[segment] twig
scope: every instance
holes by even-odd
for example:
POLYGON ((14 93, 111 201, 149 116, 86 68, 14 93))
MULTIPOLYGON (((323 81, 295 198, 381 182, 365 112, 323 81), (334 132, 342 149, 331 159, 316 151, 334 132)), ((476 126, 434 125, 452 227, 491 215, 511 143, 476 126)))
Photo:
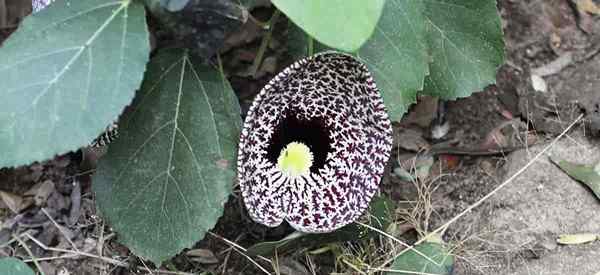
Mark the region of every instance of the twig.
POLYGON ((556 142, 566 135, 569 130, 574 126, 583 118, 583 114, 581 114, 558 136, 548 145, 540 152, 534 156, 531 160, 514 174, 493 190, 489 193, 457 215, 413 244, 413 245, 404 249, 400 252, 384 262, 380 266, 385 266, 389 264, 407 251, 413 249, 417 245, 425 241, 434 235, 444 230, 459 219, 483 203, 491 197, 500 190, 504 188, 525 171, 543 155, 551 148, 553 147, 556 142))
MULTIPOLYGON (((251 257, 244 253, 248 250, 247 249, 223 237, 213 233, 209 231, 208 233, 212 236, 217 238, 223 241, 228 244, 236 251, 247 259, 252 263, 257 266, 260 270, 267 274, 271 275, 271 273, 251 258, 251 257)), ((258 258, 270 263, 272 266, 273 262, 272 261, 261 256, 258 256, 258 258)))
POLYGON ((37 268, 41 275, 45 275, 45 274, 38 261, 36 257, 35 257, 30 249, 24 241, 18 236, 14 234, 12 234, 13 238, 17 240, 17 241, 26 251, 31 258, 34 264, 37 268))
POLYGON ((63 228, 59 225, 58 224, 45 209, 45 208, 42 207, 41 210, 50 220, 54 225, 61 233, 66 240, 68 241, 75 251, 79 252, 79 250, 76 246, 72 241, 69 236, 65 233, 63 228))
POLYGON ((423 257, 432 263, 438 266, 441 264, 437 262, 418 250, 413 248, 408 244, 383 231, 380 230, 367 224, 362 223, 362 222, 357 221, 354 223, 356 223, 371 230, 375 231, 393 240, 394 241, 399 243, 408 249, 410 249, 417 254, 423 257))
POLYGON ((43 249, 47 251, 51 251, 65 253, 75 254, 75 256, 84 256, 93 258, 101 260, 117 266, 126 267, 124 268, 129 268, 129 265, 120 261, 110 258, 89 253, 81 251, 75 251, 71 250, 52 247, 49 247, 44 244, 32 236, 28 233, 25 234, 25 235, 43 249))
POLYGON ((352 269, 362 275, 366 275, 368 274, 362 271, 357 267, 351 263, 346 260, 347 259, 342 259, 343 264, 344 263, 352 269))

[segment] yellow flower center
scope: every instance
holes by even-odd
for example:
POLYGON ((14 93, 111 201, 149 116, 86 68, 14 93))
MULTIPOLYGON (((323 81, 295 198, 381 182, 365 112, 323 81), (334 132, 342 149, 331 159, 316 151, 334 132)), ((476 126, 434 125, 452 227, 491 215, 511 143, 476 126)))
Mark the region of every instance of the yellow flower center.
POLYGON ((288 176, 293 177, 303 176, 308 174, 313 162, 313 155, 308 146, 302 143, 298 142, 291 142, 282 150, 278 158, 277 163, 279 169, 288 176))

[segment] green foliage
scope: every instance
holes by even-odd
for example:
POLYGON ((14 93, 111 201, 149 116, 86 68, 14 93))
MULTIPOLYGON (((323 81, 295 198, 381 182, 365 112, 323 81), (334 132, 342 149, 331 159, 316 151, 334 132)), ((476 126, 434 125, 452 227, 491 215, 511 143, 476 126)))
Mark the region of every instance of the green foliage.
MULTIPOLYGON (((118 121, 120 138, 111 145, 106 156, 100 160, 93 184, 100 210, 119 234, 119 239, 135 253, 158 264, 202 238, 222 214, 235 174, 234 164, 241 123, 238 101, 222 73, 202 64, 190 51, 210 59, 219 48, 229 31, 239 27, 247 18, 245 7, 256 5, 257 0, 243 0, 206 2, 182 0, 124 0, 108 2, 100 0, 57 0, 52 6, 25 19, 19 28, 0 48, 0 153, 0 167, 21 165, 46 159, 87 145, 122 113, 123 109, 133 101, 132 105, 118 121), (180 45, 188 45, 188 50, 160 50, 144 73, 150 50, 144 8, 140 2, 146 3, 146 7, 180 45), (203 6, 203 16, 197 16, 197 6, 189 7, 192 2, 203 6), (134 98, 143 78, 143 86, 134 98)), ((292 24, 290 31, 290 53, 297 58, 334 48, 350 52, 367 64, 379 86, 392 119, 399 120, 420 92, 448 99, 466 96, 494 82, 496 69, 504 58, 501 25, 494 0, 346 0, 272 0, 301 29, 292 24)), ((376 236, 380 234, 353 223, 336 232, 319 235, 294 234, 283 240, 259 244, 248 251, 252 254, 268 255, 278 250, 376 236)), ((382 230, 388 227, 393 206, 388 200, 374 199, 370 209, 372 226, 382 230)), ((396 259, 393 267, 435 272, 435 267, 414 265, 420 256, 411 251, 396 259)), ((424 243, 417 248, 433 258, 445 253, 441 243, 424 243)), ((16 271, 4 272, 3 268, 25 265, 13 259, 2 259, 0 263, 0 274, 21 274, 16 271)))
MULTIPOLYGON (((431 95, 439 96, 444 99, 454 99, 467 96, 495 82, 495 74, 498 66, 502 64, 504 56, 504 48, 502 30, 495 0, 453 0, 431 1, 409 0, 387 0, 380 19, 372 36, 354 55, 363 61, 368 66, 380 89, 391 119, 399 121, 410 105, 416 101, 416 95, 418 91, 431 95)), ((292 27, 290 34, 290 51, 296 58, 307 56, 312 48, 316 52, 333 49, 311 40, 296 27, 292 27)))
POLYGON ((325 1, 319 0, 305 0, 301 1, 293 0, 272 0, 272 3, 280 10, 292 21, 317 40, 328 46, 344 51, 353 52, 359 49, 372 34, 382 12, 386 0, 329 0, 325 1))
POLYGON ((426 241, 414 247, 414 250, 409 250, 396 258, 393 263, 390 269, 395 271, 386 273, 389 275, 427 274, 449 275, 453 274, 454 262, 454 256, 450 254, 445 245, 438 236, 433 240, 426 241), (415 250, 421 252, 419 253, 415 252, 415 250))
POLYGON ((241 122, 238 102, 226 79, 217 71, 210 67, 205 66, 182 50, 166 50, 160 52, 149 64, 144 83, 130 109, 120 120, 120 138, 111 144, 107 154, 98 164, 98 170, 93 179, 98 206, 103 214, 120 235, 119 239, 137 254, 158 264, 201 239, 207 231, 211 229, 222 214, 224 204, 231 191, 235 170, 235 155, 241 122))
POLYGON ((438 96, 444 99, 455 99, 459 97, 466 97, 490 84, 495 83, 497 69, 504 61, 504 46, 501 22, 496 6, 496 0, 439 0, 437 1, 424 1, 425 5, 424 19, 427 23, 427 41, 429 48, 429 54, 432 60, 429 66, 430 75, 426 78, 424 90, 426 94, 438 96))
POLYGON ((552 161, 567 174, 574 179, 581 182, 591 189, 597 198, 600 199, 600 163, 595 166, 596 167, 589 165, 572 163, 564 160, 556 161, 552 161))
MULTIPOLYGON (((353 241, 379 236, 380 233, 358 224, 353 223, 341 228, 331 233, 319 234, 310 234, 299 232, 295 232, 278 241, 262 242, 252 246, 246 251, 250 255, 255 255, 270 256, 274 255, 276 251, 281 254, 282 252, 297 250, 303 247, 310 247, 321 246, 325 244, 338 242, 353 241)), ((381 231, 385 231, 392 221, 395 208, 394 202, 385 197, 376 197, 372 199, 367 212, 369 216, 369 225, 381 231)))
POLYGON ((50 158, 55 155, 77 149, 88 144, 114 120, 132 100, 134 92, 142 81, 149 50, 148 34, 143 6, 135 2, 125 0, 112 2, 90 0, 72 1, 59 0, 45 10, 26 18, 19 29, 5 41, 0 51, 0 83, 2 83, 0 107, 0 167, 21 165, 50 158))
POLYGON ((0 274, 21 275, 33 275, 35 274, 33 270, 31 268, 21 261, 15 258, 2 258, 4 259, 0 259, 0 274))

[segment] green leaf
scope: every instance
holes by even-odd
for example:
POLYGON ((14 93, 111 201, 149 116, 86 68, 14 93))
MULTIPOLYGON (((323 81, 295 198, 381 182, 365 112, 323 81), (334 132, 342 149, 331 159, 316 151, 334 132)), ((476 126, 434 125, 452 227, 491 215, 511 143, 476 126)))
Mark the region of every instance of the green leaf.
POLYGON ((425 22, 422 17, 424 10, 424 1, 418 0, 387 0, 384 11, 372 37, 365 44, 356 55, 367 64, 379 88, 391 119, 395 121, 399 121, 410 105, 416 102, 416 92, 422 90, 424 78, 428 72, 427 61, 427 51, 425 22))
POLYGON ((498 13, 495 0, 425 0, 425 19, 427 31, 427 41, 432 61, 429 66, 429 75, 425 81, 424 93, 446 99, 454 99, 471 95, 474 91, 480 91, 488 85, 495 83, 497 69, 504 61, 504 44, 500 17, 498 13))
POLYGON ((369 0, 368 2, 363 0, 305 0, 301 1, 293 0, 272 0, 272 3, 288 17, 292 21, 306 32, 317 40, 328 46, 344 51, 353 52, 359 49, 372 34, 382 12, 386 0, 369 0))
POLYGON ((393 263, 390 269, 394 270, 386 273, 390 275, 396 275, 400 274, 404 275, 413 274, 430 274, 449 275, 453 273, 454 263, 454 256, 450 254, 445 245, 439 237, 437 237, 430 240, 426 241, 414 247, 414 250, 409 250, 396 258, 393 263), (414 251, 415 250, 420 251, 420 254, 414 251), (425 258, 423 255, 427 256, 429 259, 425 258))
MULTIPOLYGON (((281 253, 303 247, 308 248, 336 242, 353 241, 377 236, 381 233, 374 231, 355 223, 352 223, 333 232, 322 234, 311 234, 300 232, 294 232, 280 240, 267 242, 262 242, 254 245, 248 248, 247 253, 250 255, 273 256, 276 250, 281 253)), ((388 198, 384 197, 374 197, 371 202, 368 211, 370 227, 371 226, 384 232, 392 221, 395 208, 394 202, 388 198)))
POLYGON ((2 86, 0 90, 0 150, 0 166, 17 166, 44 159, 87 145, 113 121, 131 101, 142 80, 149 53, 149 39, 146 27, 144 7, 136 2, 127 0, 110 2, 91 0, 80 0, 76 1, 58 0, 47 8, 26 18, 18 30, 6 40, 0 50, 0 82, 2 86))
MULTIPOLYGON (((423 88, 423 82, 427 72, 427 63, 425 33, 425 23, 422 17, 424 10, 423 1, 387 0, 380 19, 371 37, 358 51, 353 54, 367 65, 380 90, 389 115, 392 120, 399 121, 412 103, 416 102, 416 93, 423 88)), ((315 41, 314 42, 295 25, 290 24, 289 39, 289 51, 292 56, 298 58, 309 56, 309 49, 311 42, 315 53, 333 49, 315 41)))
MULTIPOLYGON (((583 183, 590 188, 598 199, 600 199, 600 174, 599 170, 594 167, 590 165, 585 165, 572 163, 564 160, 556 161, 551 159, 553 163, 554 163, 560 168, 567 174, 574 179, 583 183)), ((595 167, 600 167, 599 165, 595 167)))
MULTIPOLYGON (((399 121, 412 103, 416 103, 416 96, 418 92, 450 99, 467 96, 495 82, 495 74, 498 66, 503 63, 504 53, 503 35, 495 0, 387 0, 380 19, 372 35, 366 43, 354 54, 367 64, 381 92, 390 117, 393 121, 399 121)), ((289 36, 290 53, 295 57, 303 57, 308 55, 308 48, 311 43, 315 52, 333 49, 306 38, 297 27, 291 26, 289 36)))
POLYGON ((99 162, 93 185, 99 209, 119 234, 119 239, 135 253, 158 264, 203 238, 204 234, 213 227, 222 214, 224 205, 230 193, 235 173, 235 157, 241 124, 240 109, 237 99, 229 84, 218 71, 202 64, 182 50, 164 50, 151 60, 145 80, 131 107, 119 122, 119 139, 112 143, 107 153, 99 162))
POLYGON ((5 259, 0 259, 0 274, 21 275, 35 275, 34 271, 28 266, 23 262, 15 258, 3 258, 5 259))

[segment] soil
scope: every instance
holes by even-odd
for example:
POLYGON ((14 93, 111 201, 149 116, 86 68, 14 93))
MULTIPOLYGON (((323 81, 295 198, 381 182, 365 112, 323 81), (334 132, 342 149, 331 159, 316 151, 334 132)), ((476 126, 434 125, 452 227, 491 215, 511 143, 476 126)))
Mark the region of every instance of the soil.
MULTIPOLYGON (((600 201, 588 188, 570 178, 549 161, 549 157, 588 164, 600 162, 600 16, 578 12, 571 0, 527 1, 499 0, 498 6, 503 19, 506 48, 506 62, 499 70, 496 84, 468 98, 445 103, 450 130, 442 140, 432 140, 428 123, 411 123, 408 114, 394 129, 397 136, 409 132, 415 139, 397 139, 389 171, 382 183, 382 193, 398 202, 397 226, 409 223, 403 214, 412 201, 422 200, 423 189, 401 179, 394 171, 405 161, 424 154, 411 151, 445 142, 461 148, 482 149, 494 142, 524 148, 511 153, 491 155, 447 154, 435 156, 432 168, 425 176, 430 184, 425 189, 430 195, 424 217, 411 225, 418 230, 404 230, 397 237, 409 242, 415 240, 416 231, 432 231, 462 212, 516 173, 581 114, 585 118, 527 170, 473 210, 463 216, 445 230, 443 238, 453 249, 456 259, 454 274, 597 274, 600 270, 600 242, 563 246, 555 243, 559 234, 600 233, 600 201), (531 75, 542 72, 547 89, 544 93, 534 90, 531 75), (561 66, 556 60, 567 60, 561 66)), ((88 149, 24 167, 0 170, 0 222, 0 245, 10 242, 9 246, 0 246, 0 257, 10 256, 31 257, 18 243, 15 235, 30 246, 32 254, 41 259, 40 263, 46 274, 149 274, 146 270, 159 268, 132 255, 127 248, 118 242, 118 237, 96 212, 90 177, 94 166, 93 157, 103 153, 88 149), (73 244, 88 255, 73 256, 59 251, 49 251, 27 238, 31 235, 48 247, 71 249, 73 244)), ((245 211, 237 187, 226 205, 224 214, 210 234, 192 248, 203 256, 192 257, 187 249, 160 268, 167 270, 201 274, 204 270, 217 274, 265 274, 221 238, 229 240, 245 248, 260 242, 278 240, 293 232, 288 225, 268 229, 251 221, 245 211)), ((279 23, 256 77, 247 75, 265 32, 250 21, 240 31, 229 38, 223 62, 245 113, 253 97, 272 76, 292 61, 285 51, 286 22, 279 23)), ((328 274, 335 272, 355 273, 339 262, 331 251, 311 255, 303 252, 318 247, 302 247, 278 258, 280 274, 328 274)), ((8 27, 0 25, 0 44, 28 8, 9 4, 8 27)), ((270 17, 271 9, 258 7, 252 15, 264 21, 270 17)), ((426 109, 432 99, 420 98, 419 103, 411 109, 412 114, 426 109)), ((254 259, 265 268, 273 271, 272 265, 260 259, 254 259)), ((343 244, 352 247, 357 244, 343 244)))

